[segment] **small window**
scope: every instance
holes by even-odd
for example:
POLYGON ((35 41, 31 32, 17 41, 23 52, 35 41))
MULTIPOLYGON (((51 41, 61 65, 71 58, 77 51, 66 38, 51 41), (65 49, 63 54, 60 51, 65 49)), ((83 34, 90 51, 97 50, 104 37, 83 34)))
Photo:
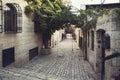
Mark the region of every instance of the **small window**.
POLYGON ((109 34, 104 34, 104 40, 103 38, 104 42, 104 45, 105 49, 110 49, 110 38, 109 34))
POLYGON ((34 48, 29 50, 29 60, 31 60, 36 56, 38 55, 38 47, 36 47, 34 48))
POLYGON ((5 67, 9 65, 15 61, 15 50, 13 46, 12 48, 10 48, 2 50, 2 66, 5 67))
POLYGON ((34 24, 34 31, 35 33, 39 33, 40 31, 40 25, 39 21, 35 21, 34 24))
POLYGON ((22 11, 19 5, 15 3, 7 3, 5 8, 4 15, 4 31, 7 33, 12 32, 13 33, 17 33, 18 31, 18 33, 21 32, 22 32, 22 11))
POLYGON ((91 50, 94 50, 94 31, 91 31, 91 50))

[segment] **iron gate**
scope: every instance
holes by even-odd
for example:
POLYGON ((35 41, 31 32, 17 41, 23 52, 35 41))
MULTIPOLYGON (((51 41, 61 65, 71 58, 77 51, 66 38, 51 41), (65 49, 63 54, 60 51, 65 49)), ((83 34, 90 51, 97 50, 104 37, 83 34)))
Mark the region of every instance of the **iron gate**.
MULTIPOLYGON (((107 61, 107 60, 115 58, 120 56, 120 53, 116 52, 112 54, 106 57, 105 58, 105 54, 102 54, 101 67, 101 80, 104 80, 105 76, 105 61, 107 61)), ((120 77, 120 72, 119 75, 118 77, 120 77)), ((116 78, 115 80, 117 80, 116 78)), ((118 80, 119 80, 119 79, 118 78, 118 80)))

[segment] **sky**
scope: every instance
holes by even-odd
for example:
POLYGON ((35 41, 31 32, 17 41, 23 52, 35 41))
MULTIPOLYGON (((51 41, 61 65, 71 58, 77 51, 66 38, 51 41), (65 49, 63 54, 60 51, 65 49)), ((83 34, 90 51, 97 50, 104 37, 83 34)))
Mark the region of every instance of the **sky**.
MULTIPOLYGON (((88 4, 102 4, 100 3, 104 1, 104 0, 71 0, 73 6, 79 9, 80 9, 80 6, 83 7, 83 5, 88 4)), ((109 3, 120 3, 120 0, 106 0, 105 1, 104 4, 109 3)))

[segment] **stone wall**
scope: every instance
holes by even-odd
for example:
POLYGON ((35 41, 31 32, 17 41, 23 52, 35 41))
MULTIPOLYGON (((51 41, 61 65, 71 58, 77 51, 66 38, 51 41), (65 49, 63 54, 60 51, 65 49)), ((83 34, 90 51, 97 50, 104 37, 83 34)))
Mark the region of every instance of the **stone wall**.
POLYGON ((92 30, 89 30, 88 34, 90 35, 86 38, 88 39, 89 36, 89 40, 87 40, 87 56, 88 60, 95 71, 96 69, 96 34, 95 36, 96 32, 94 29, 90 29, 92 30), (91 31, 95 32, 94 33, 94 50, 91 49, 92 39, 91 38, 92 36, 91 31), (88 41, 89 41, 89 42, 88 43, 88 41))
POLYGON ((64 32, 64 30, 60 29, 62 30, 56 30, 53 34, 51 38, 51 47, 53 47, 59 43, 61 40, 62 42, 62 35, 64 32))
MULTIPOLYGON (((96 45, 98 45, 97 40, 97 36, 96 38, 97 34, 97 30, 101 29, 104 30, 105 30, 105 34, 108 34, 110 37, 110 49, 106 49, 105 52, 106 56, 110 55, 115 52, 120 52, 120 45, 119 47, 120 43, 120 22, 118 20, 114 10, 110 10, 112 11, 108 14, 110 15, 103 15, 103 16, 98 18, 97 24, 96 28, 94 32, 95 32, 94 35, 95 33, 94 41, 95 39, 94 45, 95 49, 93 52, 89 46, 88 49, 88 59, 92 65, 93 65, 95 70, 97 71, 96 67, 97 67, 96 63, 98 63, 97 60, 98 59, 97 56, 102 54, 97 54, 99 53, 97 49, 98 46, 96 45)), ((105 69, 106 67, 105 72, 105 80, 109 80, 118 73, 118 69, 120 69, 117 67, 120 67, 120 57, 119 57, 117 58, 116 58, 106 61, 106 63, 105 67, 106 65, 105 69)), ((89 42, 90 40, 90 46, 91 44, 91 32, 90 34, 90 38, 89 42)))
MULTIPOLYGON (((22 12, 22 32, 20 33, 12 33, 14 34, 10 33, 6 34, 4 31, 1 33, 0 34, 0 66, 2 66, 2 50, 13 47, 15 48, 15 62, 11 65, 17 66, 17 67, 21 66, 27 62, 29 61, 29 50, 34 48, 37 47, 39 48, 39 53, 41 48, 42 43, 41 36, 40 34, 35 34, 34 31, 34 25, 31 18, 28 17, 24 14, 25 6, 27 6, 27 3, 23 0, 4 0, 3 3, 3 9, 4 11, 5 4, 8 3, 15 3, 19 4, 20 8, 21 6, 22 12)), ((4 29, 4 24, 3 27, 4 29)))
POLYGON ((75 31, 76 40, 75 40, 78 46, 79 46, 79 40, 80 32, 80 28, 76 28, 75 31))

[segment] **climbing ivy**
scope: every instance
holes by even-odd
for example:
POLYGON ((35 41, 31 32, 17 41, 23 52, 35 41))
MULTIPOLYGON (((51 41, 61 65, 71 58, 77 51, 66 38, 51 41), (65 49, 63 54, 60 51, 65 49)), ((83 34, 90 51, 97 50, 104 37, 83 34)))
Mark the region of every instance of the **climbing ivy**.
POLYGON ((89 9, 85 10, 80 10, 80 14, 78 16, 74 14, 71 13, 73 12, 70 12, 71 7, 69 6, 65 6, 62 2, 62 0, 26 0, 28 4, 28 6, 26 6, 25 11, 26 14, 32 13, 34 14, 34 18, 33 20, 35 24, 35 30, 36 28, 35 32, 39 32, 43 34, 43 36, 46 36, 43 39, 48 42, 49 39, 50 41, 51 35, 56 31, 54 30, 58 30, 65 27, 70 27, 66 25, 68 25, 68 23, 73 24, 74 24, 78 27, 80 27, 84 30, 87 30, 93 27, 96 27, 97 19, 98 17, 108 13, 108 10, 106 9, 100 8, 102 7, 95 7, 97 8, 90 7, 89 9), (91 20, 87 21, 87 16, 91 17, 91 20))
POLYGON ((108 14, 110 10, 109 9, 105 9, 99 6, 100 7, 94 7, 96 8, 90 7, 88 8, 90 9, 80 11, 84 14, 83 21, 84 19, 84 25, 82 27, 83 30, 88 30, 92 28, 95 28, 96 26, 97 21, 98 17, 103 16, 103 14, 108 14), (89 19, 91 20, 87 20, 87 17, 91 18, 89 19))
POLYGON ((117 13, 117 17, 120 22, 120 8, 116 8, 115 11, 117 13))
POLYGON ((56 31, 54 30, 60 30, 58 29, 64 28, 67 23, 74 23, 74 24, 78 21, 74 18, 76 18, 76 15, 74 15, 68 10, 70 10, 70 6, 65 6, 62 2, 62 0, 25 0, 28 2, 28 6, 26 6, 25 11, 26 14, 32 13, 34 14, 34 18, 33 20, 35 24, 35 30, 36 28, 35 32, 40 33, 38 32, 42 33, 43 37, 43 42, 44 40, 47 48, 47 44, 46 41, 47 43, 49 39, 50 41, 51 35, 52 34, 56 31))

